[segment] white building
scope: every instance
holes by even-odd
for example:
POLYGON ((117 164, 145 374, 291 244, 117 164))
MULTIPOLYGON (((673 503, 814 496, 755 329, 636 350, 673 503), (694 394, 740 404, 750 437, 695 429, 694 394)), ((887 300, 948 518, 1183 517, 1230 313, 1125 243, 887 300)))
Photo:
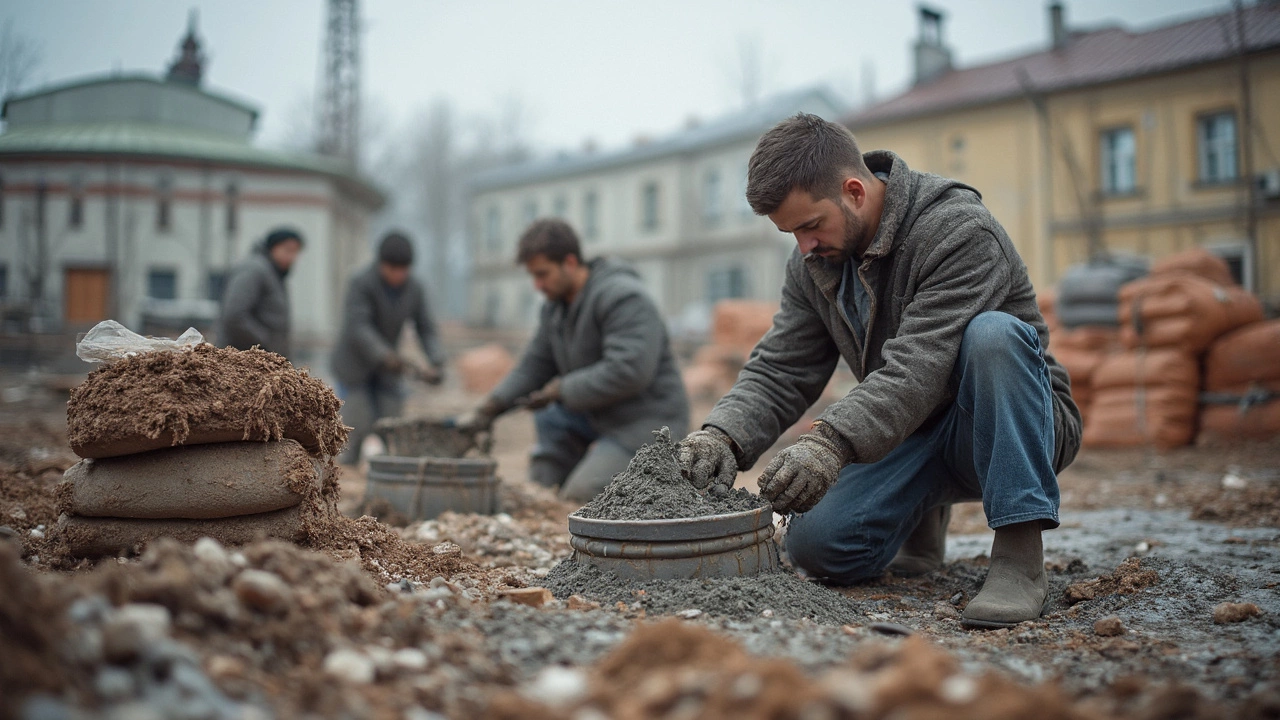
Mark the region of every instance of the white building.
POLYGON ((761 134, 776 123, 803 110, 837 121, 844 108, 822 89, 811 89, 779 96, 746 110, 619 152, 569 156, 496 169, 480 175, 471 185, 469 234, 474 258, 469 320, 478 326, 527 327, 536 317, 538 298, 523 270, 514 264, 516 240, 535 218, 554 216, 563 218, 577 229, 588 258, 604 254, 622 258, 634 264, 667 317, 686 328, 705 325, 709 305, 723 298, 778 299, 783 268, 795 242, 766 219, 755 216, 745 200, 747 162, 761 134))
POLYGON ((248 104, 200 87, 201 59, 194 31, 189 32, 167 76, 116 75, 73 82, 6 99, 2 112, 7 128, 0 136, 0 297, 10 317, 32 318, 37 329, 73 331, 110 316, 134 328, 170 320, 174 326, 190 321, 203 325, 215 313, 228 268, 243 258, 274 226, 291 226, 304 234, 306 247, 288 280, 293 312, 294 346, 304 350, 327 344, 336 334, 346 276, 368 259, 366 223, 384 201, 381 192, 334 161, 314 155, 265 150, 250 143, 258 112, 248 104))

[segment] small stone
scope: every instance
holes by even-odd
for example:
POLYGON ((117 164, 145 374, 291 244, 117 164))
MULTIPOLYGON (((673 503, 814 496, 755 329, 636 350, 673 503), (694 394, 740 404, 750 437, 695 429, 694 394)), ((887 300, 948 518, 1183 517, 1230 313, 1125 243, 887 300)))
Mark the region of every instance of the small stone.
POLYGON ((1237 603, 1225 602, 1216 606, 1213 611, 1213 622, 1219 624, 1238 623, 1261 614, 1261 609, 1254 603, 1237 603))
POLYGON ((231 560, 225 548, 215 539, 208 537, 201 537, 194 544, 192 548, 193 553, 198 560, 214 565, 230 564, 231 560))
POLYGON ((249 607, 268 613, 276 613, 286 609, 294 597, 291 588, 276 574, 262 570, 246 569, 239 573, 232 584, 232 588, 242 603, 249 607))
POLYGON ((683 619, 693 619, 702 615, 703 611, 699 609, 687 609, 678 612, 677 616, 683 619))
POLYGON ((1222 479, 1221 483, 1223 488, 1229 490, 1241 490, 1246 488, 1248 484, 1245 479, 1234 473, 1228 472, 1222 479))
POLYGON ((358 651, 350 649, 339 649, 331 652, 324 658, 323 667, 326 674, 335 678, 354 684, 367 684, 373 681, 375 674, 375 665, 372 659, 358 651))
POLYGON ((956 607, 948 602, 937 602, 934 606, 934 614, 937 619, 959 619, 960 614, 956 607))
POLYGON ((570 596, 567 601, 567 608, 575 610, 580 610, 599 609, 602 605, 597 602, 588 600, 582 596, 574 594, 570 596))
POLYGON ((135 603, 123 607, 115 611, 103 624, 103 649, 105 657, 110 661, 118 662, 131 660, 140 655, 146 647, 158 643, 167 637, 171 622, 171 616, 167 608, 160 605, 135 603))
POLYGON ((964 592, 958 592, 950 597, 949 601, 952 606, 959 606, 963 602, 964 598, 964 592))
POLYGON ((1135 547, 1135 552, 1138 554, 1145 554, 1150 551, 1151 545, 1146 541, 1140 541, 1135 547))
POLYGON ((94 679, 94 688, 99 698, 112 702, 118 702, 130 698, 135 692, 135 684, 132 672, 113 666, 104 666, 97 673, 94 679))
POLYGON ((206 670, 211 679, 218 680, 243 678, 247 669, 245 663, 238 658, 225 655, 214 655, 206 661, 206 670))
POLYGON ((19 521, 24 520, 28 517, 24 509, 20 507, 16 507, 10 511, 9 516, 14 519, 19 521))
POLYGON ((1115 616, 1110 616, 1097 620, 1094 624, 1094 633, 1099 636, 1106 637, 1112 637, 1124 635, 1127 631, 1121 620, 1115 616))
POLYGON ((45 531, 40 527, 33 528, 28 532, 32 538, 39 539, 43 539, 45 536, 45 531))
POLYGON ((870 623, 868 628, 873 631, 881 634, 892 635, 906 636, 914 634, 914 630, 906 626, 897 623, 881 622, 870 623))
POLYGON ((437 555, 461 555, 462 551, 460 546, 451 542, 444 542, 432 547, 432 552, 437 555))
POLYGON ((947 701, 956 705, 963 705, 971 702, 978 697, 978 685, 971 676, 957 674, 946 678, 939 687, 939 694, 947 701))
POLYGON ((774 617, 775 612, 771 609, 765 608, 767 609, 762 610, 760 614, 762 618, 770 618, 774 617))
POLYGON ((528 588, 508 589, 499 591, 499 596, 517 603, 533 607, 541 607, 555 598, 549 589, 538 587, 530 587, 528 588))
POLYGON ((856 626, 847 624, 841 626, 841 631, 845 634, 850 636, 854 636, 859 634, 859 628, 856 626))
POLYGON ((560 707, 569 705, 584 695, 588 688, 586 674, 580 669, 552 665, 546 667, 527 685, 520 690, 525 696, 554 707, 560 707))
POLYGON ((421 672, 427 667, 428 659, 425 653, 416 648, 404 648, 394 652, 392 656, 392 662, 395 667, 403 671, 410 672, 421 672))

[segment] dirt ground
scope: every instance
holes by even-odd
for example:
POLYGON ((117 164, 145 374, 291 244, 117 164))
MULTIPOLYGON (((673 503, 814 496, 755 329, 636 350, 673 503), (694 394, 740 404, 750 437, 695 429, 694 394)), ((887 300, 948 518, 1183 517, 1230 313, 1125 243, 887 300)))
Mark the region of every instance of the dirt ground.
MULTIPOLYGON (((385 571, 376 562, 269 541, 238 549, 157 543, 141 556, 58 570, 50 566, 46 531, 54 521, 53 488, 74 459, 66 443, 63 398, 22 376, 0 375, 6 401, 0 411, 0 613, 0 717, 381 717, 420 720, 441 717, 649 718, 654 717, 860 718, 865 717, 1280 717, 1280 442, 1229 448, 1188 448, 1170 453, 1086 452, 1061 476, 1063 527, 1044 536, 1052 597, 1045 618, 1006 630, 975 632, 960 629, 958 613, 981 586, 991 541, 978 504, 956 506, 944 569, 917 579, 888 578, 839 591, 857 620, 840 626, 783 618, 768 610, 749 618, 706 604, 663 619, 647 613, 644 601, 602 606, 588 598, 549 601, 510 592, 538 582, 569 553, 566 515, 576 509, 523 479, 533 424, 520 412, 498 421, 493 445, 503 481, 502 512, 492 516, 450 514, 395 530, 428 557, 452 558, 448 578, 425 570, 385 571)), ((446 415, 473 401, 456 389, 418 389, 407 404, 409 413, 446 415)), ((343 511, 357 514, 365 485, 358 467, 344 469, 343 511)), ((739 483, 752 490, 762 462, 739 483)))

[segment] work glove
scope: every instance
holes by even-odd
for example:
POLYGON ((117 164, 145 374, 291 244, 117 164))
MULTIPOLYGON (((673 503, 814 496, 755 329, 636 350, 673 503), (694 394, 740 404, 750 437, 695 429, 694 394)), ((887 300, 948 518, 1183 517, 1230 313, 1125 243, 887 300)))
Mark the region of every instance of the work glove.
POLYGON ((706 491, 714 484, 727 488, 732 487, 738 469, 738 465, 733 449, 733 441, 727 434, 713 426, 707 426, 700 430, 692 433, 677 444, 677 458, 683 475, 697 490, 706 491))
POLYGON ((391 352, 386 355, 382 361, 382 368, 389 373, 398 374, 405 368, 405 362, 398 354, 391 352))
POLYGON ((548 382, 543 388, 528 395, 524 406, 531 410, 538 410, 544 408, 560 399, 560 387, 561 383, 560 378, 557 377, 548 382))
POLYGON ((503 405, 490 396, 482 403, 454 419, 454 426, 463 433, 474 434, 490 431, 494 421, 505 409, 503 405))
POLYGON ((778 453, 763 472, 758 483, 761 496, 770 501, 775 512, 781 514, 806 512, 814 507, 835 483, 842 468, 852 460, 853 452, 847 441, 828 425, 820 421, 815 423, 810 433, 801 436, 797 442, 778 453))
POLYGON ((437 366, 429 368, 415 368, 418 379, 429 385, 438 386, 444 382, 444 372, 443 367, 437 366))

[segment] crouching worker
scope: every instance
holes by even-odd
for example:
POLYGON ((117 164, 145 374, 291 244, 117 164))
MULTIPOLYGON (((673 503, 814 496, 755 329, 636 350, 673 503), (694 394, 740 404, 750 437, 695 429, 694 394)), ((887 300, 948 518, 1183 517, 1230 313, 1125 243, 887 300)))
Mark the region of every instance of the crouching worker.
POLYGON ((588 502, 622 470, 655 428, 666 426, 682 435, 688 428, 689 407, 663 320, 634 270, 620 262, 606 257, 584 262, 577 235, 566 222, 542 219, 532 224, 518 241, 517 263, 523 265, 545 299, 537 330, 516 367, 480 405, 457 419, 459 428, 475 432, 488 429, 498 416, 518 405, 533 409, 537 438, 530 460, 530 477, 536 483, 558 490, 564 499, 588 502))
POLYGON ((811 576, 841 585, 877 577, 888 567, 905 573, 930 571, 942 565, 948 504, 979 499, 995 535, 988 577, 961 617, 967 627, 1003 627, 1039 617, 1047 596, 1041 532, 1059 526, 1057 473, 1072 461, 1080 445, 1080 414, 1071 398, 1068 375, 1048 351, 1049 336, 1024 265, 1007 234, 969 185, 910 169, 900 157, 883 150, 863 155, 847 129, 811 115, 798 115, 764 134, 750 159, 747 198, 753 209, 796 238, 798 247, 786 265, 780 310, 731 390, 713 409, 702 429, 680 443, 680 461, 696 487, 731 482, 738 468, 749 468, 819 396, 841 357, 861 382, 823 412, 807 434, 777 454, 759 478, 760 491, 779 513, 792 513, 785 549, 793 563, 811 576))

